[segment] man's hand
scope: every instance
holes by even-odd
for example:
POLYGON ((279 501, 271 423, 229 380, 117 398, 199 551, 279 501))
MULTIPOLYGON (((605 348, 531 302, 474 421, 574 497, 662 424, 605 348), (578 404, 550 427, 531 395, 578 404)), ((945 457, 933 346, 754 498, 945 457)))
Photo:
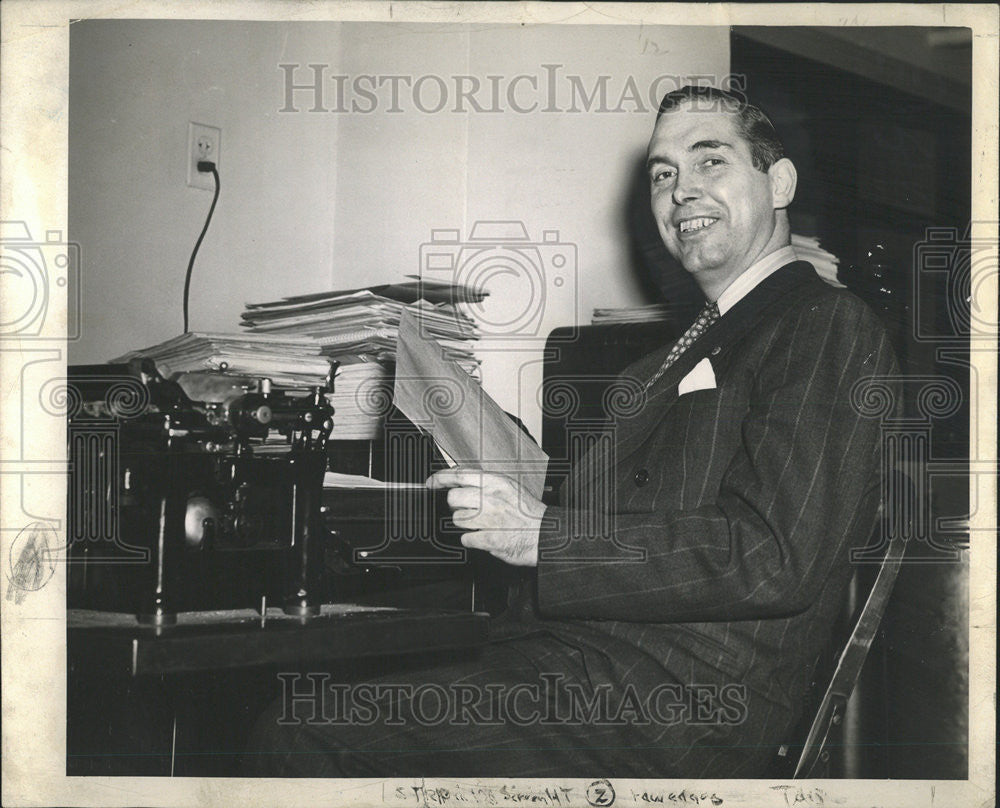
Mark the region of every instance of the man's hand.
POLYGON ((435 473, 426 481, 430 489, 448 488, 447 503, 452 510, 454 525, 471 530, 463 535, 461 540, 464 547, 484 550, 509 564, 520 566, 537 566, 539 529, 546 506, 511 477, 466 466, 460 466, 435 473))

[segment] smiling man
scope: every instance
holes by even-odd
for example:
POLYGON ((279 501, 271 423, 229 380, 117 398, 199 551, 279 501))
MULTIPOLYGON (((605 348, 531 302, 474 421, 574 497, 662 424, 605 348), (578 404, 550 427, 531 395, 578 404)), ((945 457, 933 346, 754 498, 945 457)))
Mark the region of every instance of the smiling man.
POLYGON ((715 300, 754 263, 790 243, 790 233, 786 209, 795 194, 796 170, 784 154, 769 122, 757 108, 740 105, 726 98, 683 90, 665 97, 650 144, 648 161, 653 211, 661 237, 671 254, 691 273, 708 299, 715 300))
POLYGON ((265 771, 336 776, 385 775, 715 777, 761 777, 796 721, 816 658, 827 642, 851 573, 849 549, 866 543, 875 521, 881 452, 879 422, 863 416, 853 402, 866 379, 895 372, 892 351, 879 321, 858 299, 825 283, 790 248, 787 209, 795 192, 796 174, 767 118, 756 107, 720 90, 688 87, 665 96, 648 149, 652 207, 663 241, 704 292, 707 307, 680 340, 636 361, 623 374, 639 403, 618 416, 611 450, 577 458, 555 506, 547 507, 508 477, 463 467, 441 471, 427 483, 445 489, 465 544, 532 571, 507 612, 494 622, 493 641, 477 659, 407 674, 406 682, 371 681, 386 688, 363 724, 302 722, 294 704, 281 705, 262 725, 268 742, 255 746, 265 771), (421 719, 421 687, 431 687, 446 709, 432 721, 421 719))

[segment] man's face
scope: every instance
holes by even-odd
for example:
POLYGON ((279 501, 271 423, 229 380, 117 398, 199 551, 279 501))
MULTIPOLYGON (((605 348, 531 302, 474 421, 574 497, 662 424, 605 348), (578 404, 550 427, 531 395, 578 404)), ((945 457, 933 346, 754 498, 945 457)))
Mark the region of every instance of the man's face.
POLYGON ((716 296, 757 259, 773 248, 771 241, 775 228, 775 214, 770 175, 753 167, 749 146, 738 131, 736 116, 731 113, 692 109, 686 104, 680 108, 663 114, 657 123, 649 146, 648 161, 653 213, 661 236, 670 253, 692 274, 703 290, 716 296))

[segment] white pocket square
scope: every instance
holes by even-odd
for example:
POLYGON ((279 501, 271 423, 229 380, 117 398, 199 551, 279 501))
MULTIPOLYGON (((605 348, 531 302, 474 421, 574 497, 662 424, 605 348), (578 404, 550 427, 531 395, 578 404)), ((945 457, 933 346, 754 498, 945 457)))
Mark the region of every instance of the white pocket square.
POLYGON ((716 388, 716 378, 711 363, 707 357, 699 361, 685 377, 680 382, 678 386, 678 397, 699 390, 716 388))

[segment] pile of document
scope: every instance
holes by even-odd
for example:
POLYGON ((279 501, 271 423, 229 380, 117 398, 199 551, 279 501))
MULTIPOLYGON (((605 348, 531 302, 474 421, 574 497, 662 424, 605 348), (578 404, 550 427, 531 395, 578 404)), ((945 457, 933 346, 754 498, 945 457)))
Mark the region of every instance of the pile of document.
POLYGON ((669 320, 674 307, 661 303, 641 306, 618 308, 595 308, 592 317, 592 325, 623 323, 631 323, 669 320))
MULTIPOLYGON (((791 234, 791 244, 798 259, 811 263, 820 277, 832 286, 844 288, 844 284, 838 280, 838 270, 839 258, 821 247, 818 238, 791 234)), ((592 325, 607 324, 647 322, 669 320, 677 311, 672 305, 663 303, 655 303, 648 305, 618 308, 595 308, 592 317, 592 325)))
POLYGON ((379 436, 384 417, 392 402, 392 371, 386 363, 372 360, 366 361, 360 356, 344 356, 338 368, 334 384, 334 392, 325 396, 334 409, 334 421, 333 440, 373 440, 379 436))
POLYGON ((139 357, 152 359, 162 376, 169 377, 176 373, 200 371, 213 371, 239 376, 267 377, 276 387, 293 388, 325 386, 330 379, 331 361, 322 355, 320 343, 310 337, 294 336, 267 336, 248 333, 222 333, 188 332, 159 344, 128 353, 111 361, 120 363, 139 357))
POLYGON ((819 238, 802 236, 792 233, 791 240, 792 246, 798 258, 812 264, 821 278, 832 286, 844 288, 844 284, 839 281, 837 267, 840 259, 819 246, 819 238))
MULTIPOLYGON (((450 466, 461 465, 489 472, 503 474, 517 480, 535 497, 542 497, 549 458, 534 442, 464 370, 437 341, 428 336, 420 321, 421 312, 408 309, 401 312, 396 353, 396 374, 390 390, 395 404, 404 415, 423 432, 429 434, 450 466)), ((324 488, 363 490, 426 490, 423 483, 384 482, 369 477, 327 471, 324 480, 324 488)), ((471 484, 475 484, 475 471, 467 470, 471 484)))
POLYGON ((461 304, 482 302, 488 292, 461 285, 414 279, 406 282, 353 290, 334 291, 286 298, 264 303, 247 304, 242 315, 242 324, 255 334, 309 337, 320 343, 323 354, 331 356, 362 355, 384 361, 394 360, 400 315, 405 308, 419 308, 422 331, 450 350, 457 360, 475 364, 472 342, 479 336, 475 323, 461 308, 461 304))
POLYGON ((421 334, 434 340, 468 373, 477 377, 479 364, 474 351, 478 331, 475 323, 463 306, 481 302, 488 293, 468 286, 416 279, 410 279, 401 283, 289 297, 270 302, 247 304, 241 318, 248 335, 268 339, 292 337, 313 340, 323 355, 339 362, 333 393, 327 397, 335 409, 333 439, 372 439, 378 436, 384 416, 392 399, 393 364, 396 360, 400 317, 407 311, 419 320, 421 334))

